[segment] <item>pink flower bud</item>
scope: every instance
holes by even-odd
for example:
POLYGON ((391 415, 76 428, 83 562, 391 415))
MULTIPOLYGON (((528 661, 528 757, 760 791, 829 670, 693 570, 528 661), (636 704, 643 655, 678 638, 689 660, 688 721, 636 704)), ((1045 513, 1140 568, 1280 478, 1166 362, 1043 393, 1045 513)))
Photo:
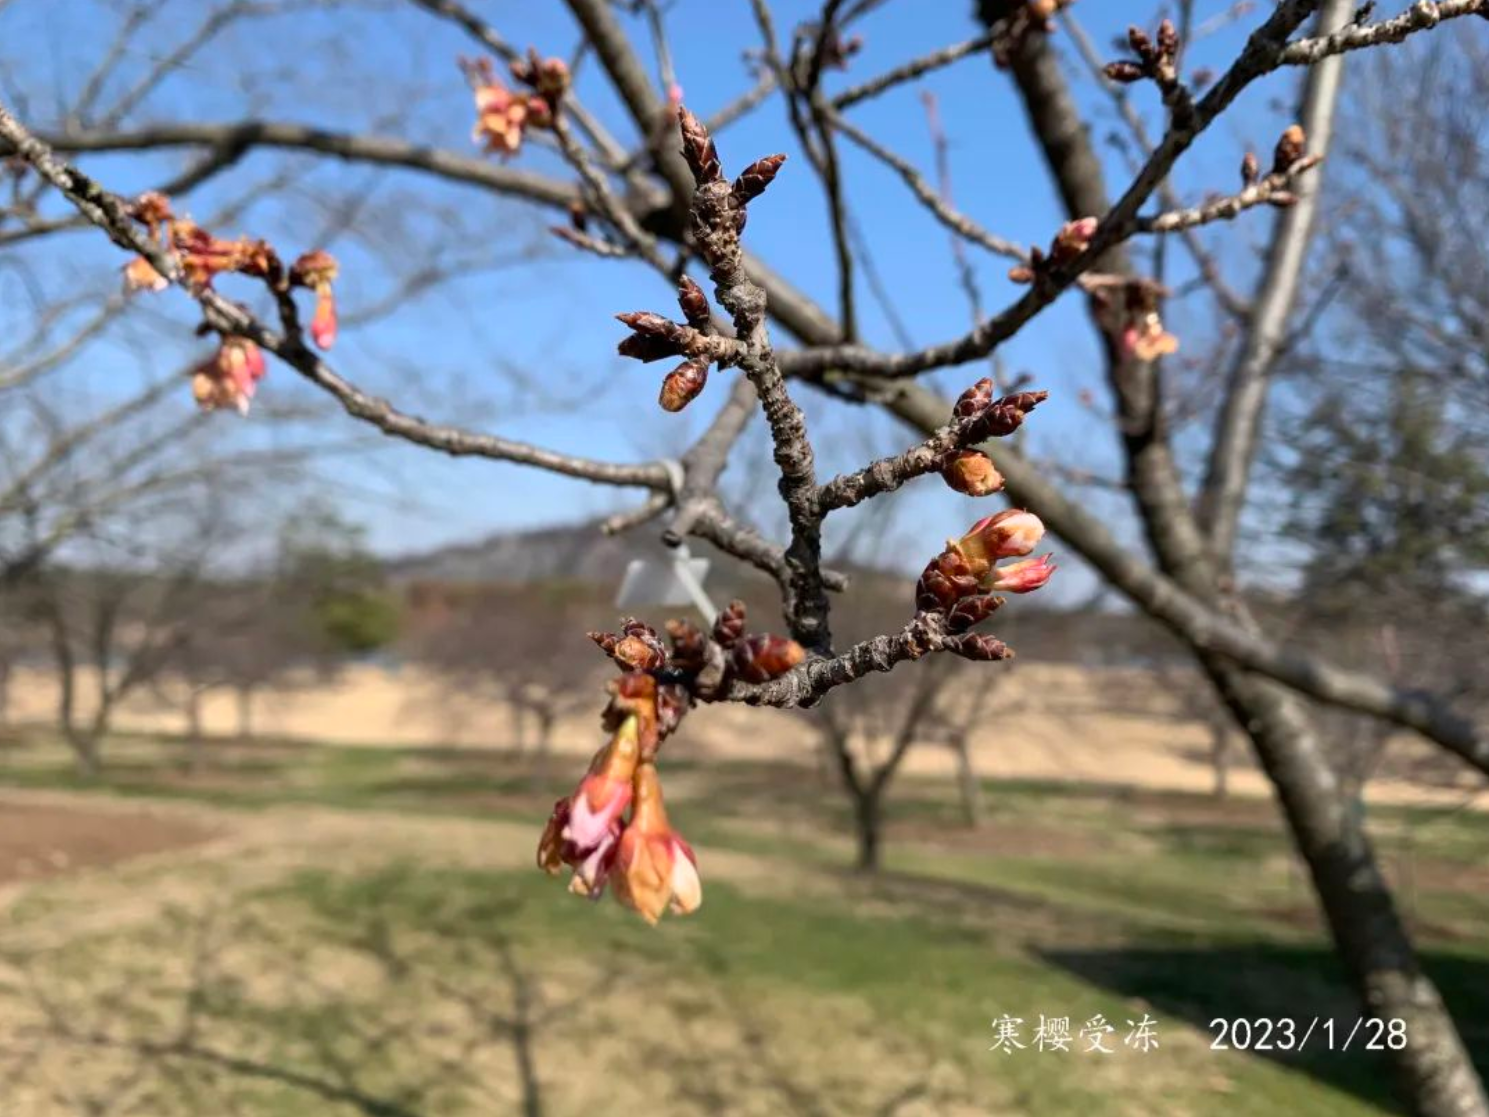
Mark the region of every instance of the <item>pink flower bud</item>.
POLYGON ((1057 568, 1052 564, 1052 555, 1047 554, 1034 559, 1028 559, 992 569, 982 582, 982 588, 990 592, 1026 593, 1040 588, 1046 584, 1057 568))
POLYGON ((1008 509, 993 516, 979 521, 960 539, 950 544, 950 548, 962 558, 973 575, 981 578, 998 559, 1028 555, 1037 545, 1044 535, 1044 526, 1037 516, 1022 509, 1008 509))
POLYGON ((127 293, 142 291, 158 292, 165 289, 168 285, 166 278, 160 274, 149 260, 143 256, 137 256, 124 267, 124 285, 127 293))

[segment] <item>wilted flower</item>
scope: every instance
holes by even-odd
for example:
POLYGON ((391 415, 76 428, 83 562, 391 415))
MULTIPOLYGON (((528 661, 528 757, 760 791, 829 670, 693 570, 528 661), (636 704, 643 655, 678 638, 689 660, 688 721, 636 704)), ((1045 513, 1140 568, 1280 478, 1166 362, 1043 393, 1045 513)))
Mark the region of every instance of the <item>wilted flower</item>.
POLYGON ((658 776, 654 764, 646 763, 636 767, 634 778, 634 807, 631 819, 620 838, 614 865, 615 890, 618 899, 654 925, 668 908, 678 914, 690 914, 702 904, 701 885, 693 850, 670 826, 664 808, 658 776))
POLYGON ((982 581, 982 588, 992 592, 1028 593, 1045 585, 1057 568, 1052 563, 1052 555, 1048 555, 1027 559, 992 569, 982 581))
POLYGON ((565 865, 576 869, 576 880, 570 889, 588 895, 597 895, 608 872, 608 861, 623 829, 622 817, 632 798, 632 778, 638 762, 640 747, 637 717, 628 716, 618 725, 610 741, 594 756, 589 771, 572 796, 557 802, 540 841, 537 856, 538 866, 550 873, 558 873, 565 865))
POLYGON ((258 383, 266 374, 266 363, 262 352, 254 342, 246 338, 231 336, 223 339, 215 355, 196 369, 192 376, 193 396, 205 412, 233 406, 242 414, 247 414, 258 383))
POLYGON ((167 280, 145 256, 137 256, 123 268, 125 291, 131 293, 142 291, 157 292, 163 290, 169 285, 167 280))

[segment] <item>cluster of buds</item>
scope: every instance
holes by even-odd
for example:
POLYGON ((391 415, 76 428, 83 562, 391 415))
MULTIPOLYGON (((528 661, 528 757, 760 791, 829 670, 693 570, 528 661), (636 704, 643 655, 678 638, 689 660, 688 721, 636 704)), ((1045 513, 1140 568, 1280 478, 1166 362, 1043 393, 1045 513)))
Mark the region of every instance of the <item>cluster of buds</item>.
POLYGON ((576 791, 556 803, 538 845, 537 865, 552 875, 571 869, 570 891, 597 901, 610 883, 618 900, 654 925, 668 909, 680 915, 695 911, 703 901, 696 857, 687 842, 672 829, 665 812, 657 763, 658 749, 696 699, 715 696, 733 677, 759 683, 781 676, 801 662, 805 651, 792 640, 746 633, 744 605, 736 600, 719 615, 709 635, 682 619, 669 622, 670 651, 653 628, 631 617, 622 622, 621 632, 588 634, 624 672, 611 686, 611 697, 601 721, 610 738, 596 754, 576 791))
MULTIPOLYGON (((245 236, 232 241, 220 238, 188 218, 176 216, 166 195, 152 192, 141 195, 129 208, 130 215, 146 228, 152 242, 178 266, 183 282, 196 293, 210 289, 219 274, 238 274, 261 281, 277 296, 287 296, 291 290, 302 287, 315 291, 316 307, 309 331, 313 340, 322 349, 332 348, 338 330, 333 285, 339 268, 333 256, 321 249, 303 254, 286 270, 274 248, 266 241, 245 236)), ((248 338, 224 336, 215 355, 192 372, 192 390, 198 404, 209 411, 230 406, 244 413, 265 370, 263 354, 248 338)), ((126 291, 161 291, 169 282, 146 256, 138 256, 123 267, 126 291)))
MULTIPOLYGON (((1047 398, 1048 392, 1018 392, 999 398, 994 397, 994 382, 984 377, 963 393, 954 406, 952 419, 960 446, 1013 434, 1021 425, 1028 413, 1047 398)), ((977 450, 958 448, 941 458, 939 472, 949 487, 962 494, 974 497, 989 495, 1002 489, 1005 481, 988 456, 977 450)))
POLYGON ((1061 10, 1073 4, 1075 0, 1025 0, 995 28, 997 33, 993 43, 993 53, 995 64, 1001 68, 1007 68, 1015 52, 1029 36, 1036 33, 1048 34, 1054 31, 1054 17, 1061 10))
POLYGON ((460 65, 472 88, 477 110, 477 120, 473 130, 473 139, 484 144, 487 151, 509 157, 518 153, 527 128, 547 129, 551 127, 570 82, 568 67, 562 60, 555 58, 541 59, 535 50, 529 49, 527 59, 514 59, 509 66, 509 73, 520 89, 509 89, 496 75, 491 59, 461 60, 460 65))
POLYGON ((243 337, 230 336, 222 338, 215 354, 192 371, 191 380, 193 397, 204 412, 225 408, 236 409, 240 414, 247 415, 258 383, 265 375, 266 365, 262 350, 252 341, 243 337))
POLYGON ((1176 27, 1171 20, 1165 19, 1160 23, 1155 39, 1135 25, 1128 28, 1127 42, 1137 59, 1115 61, 1104 66, 1104 74, 1112 81, 1125 84, 1146 80, 1154 80, 1166 97, 1178 89, 1178 63, 1180 40, 1176 27))
POLYGON ((916 586, 916 606, 921 613, 942 613, 949 633, 960 638, 946 647, 967 658, 984 660, 1008 658, 1013 654, 1002 642, 985 635, 963 635, 994 613, 1005 601, 998 593, 1028 593, 1045 585, 1056 569, 1049 554, 1027 559, 1044 535, 1044 527, 1038 517, 1027 511, 1012 508, 977 522, 962 538, 948 541, 945 549, 927 565, 916 586), (1021 560, 998 567, 998 560, 1015 557, 1021 560))
POLYGON ((1015 283, 1028 284, 1041 280, 1049 274, 1051 270, 1073 262, 1087 250, 1099 227, 1099 219, 1094 217, 1084 217, 1066 222, 1056 234, 1047 253, 1036 246, 1030 249, 1027 262, 1013 267, 1008 274, 1008 278, 1015 283))
POLYGON ((1284 188, 1292 179, 1316 166, 1321 160, 1322 156, 1306 154, 1306 133, 1300 125, 1294 124, 1285 129, 1274 148, 1272 165, 1265 183, 1262 179, 1259 160, 1253 152, 1248 151, 1242 160, 1241 173, 1243 187, 1248 189, 1261 185, 1269 188, 1266 197, 1267 203, 1279 208, 1286 208, 1298 203, 1297 195, 1284 188))
POLYGON ((1154 283, 1137 280, 1123 286, 1123 312, 1119 335, 1121 351, 1129 357, 1148 362, 1175 353, 1179 347, 1178 339, 1166 330, 1159 312, 1159 300, 1163 289, 1154 283))
POLYGON ((706 384, 710 365, 729 367, 740 355, 741 347, 737 341, 711 333, 709 301, 700 286, 688 276, 683 276, 678 286, 678 303, 687 324, 679 323, 656 313, 642 311, 619 314, 617 318, 634 332, 619 343, 618 353, 645 363, 678 356, 686 358, 664 378, 659 398, 660 407, 670 412, 680 411, 701 393, 706 384))
POLYGON ((731 184, 726 182, 716 148, 706 125, 684 106, 678 105, 678 116, 683 155, 699 189, 694 201, 692 216, 692 230, 706 259, 717 269, 720 259, 732 250, 738 252, 737 238, 747 223, 747 206, 768 188, 787 158, 786 154, 775 154, 763 157, 750 164, 731 184), (732 235, 734 244, 720 244, 720 238, 732 235))

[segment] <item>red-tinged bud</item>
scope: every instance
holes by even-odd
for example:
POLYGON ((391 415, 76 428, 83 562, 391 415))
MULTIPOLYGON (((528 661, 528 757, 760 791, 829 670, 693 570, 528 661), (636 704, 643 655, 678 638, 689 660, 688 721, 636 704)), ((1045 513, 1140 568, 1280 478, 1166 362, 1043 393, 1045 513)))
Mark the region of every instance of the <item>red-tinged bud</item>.
POLYGON ((533 83, 538 92, 552 105, 557 105, 570 86, 570 74, 568 66, 562 59, 551 57, 536 64, 533 83))
POLYGON ((709 302, 703 290, 691 277, 684 275, 679 282, 678 293, 678 302, 687 322, 696 329, 705 329, 710 323, 711 315, 709 302))
POLYGON ((1303 128, 1297 124, 1293 124, 1283 132, 1274 151, 1272 173, 1277 174, 1285 173, 1303 156, 1306 143, 1306 135, 1303 128))
POLYGON ((764 192, 776 176, 780 168, 788 157, 784 154, 774 154, 760 159, 750 165, 737 177, 732 186, 731 193, 736 205, 744 206, 764 192))
POLYGON ((1254 152, 1248 150, 1245 154, 1241 166, 1241 175, 1243 186, 1249 187, 1257 182, 1260 174, 1260 168, 1258 159, 1254 152))
POLYGON ((1048 397, 1048 393, 1044 391, 1031 392, 1020 392, 1001 398, 984 410, 972 429, 967 432, 969 438, 974 441, 981 441, 990 438, 1008 436, 1021 426, 1027 414, 1048 397))
POLYGON ((964 633, 985 620, 1004 604, 1004 599, 995 595, 983 594, 977 594, 959 599, 947 613, 947 627, 951 633, 964 633))
POLYGON ((337 279, 339 272, 339 265, 334 256, 321 248, 303 254, 295 260, 290 270, 290 281, 292 285, 304 287, 317 291, 324 287, 328 287, 337 279))
POLYGON ((1036 272, 1028 265, 1015 265, 1008 270, 1007 277, 1013 283, 1024 285, 1033 283, 1036 278, 1036 272))
POLYGON ((547 129, 552 127, 553 121, 553 110, 549 102, 541 96, 534 95, 527 98, 525 103, 526 107, 525 124, 529 128, 547 129))
POLYGON ((664 645, 651 627, 633 618, 623 618, 619 636, 594 632, 587 634, 626 671, 650 671, 659 668, 665 663, 667 655, 664 645))
POLYGON ((1179 46, 1179 37, 1175 24, 1169 19, 1165 18, 1159 25, 1157 37, 1157 46, 1161 56, 1172 59, 1177 53, 1179 46))
POLYGON ((764 683, 780 677, 801 663, 805 657, 805 649, 794 640, 777 636, 757 634, 747 636, 735 645, 731 653, 733 669, 739 678, 749 683, 764 683))
POLYGON ((654 334, 634 333, 629 335, 618 344, 617 351, 620 355, 646 363, 677 356, 681 353, 678 344, 670 338, 654 334))
POLYGON ((707 638, 699 628, 686 620, 672 619, 666 623, 666 630, 673 646, 670 658, 670 665, 681 672, 695 675, 703 670, 706 664, 707 638))
POLYGON ((713 624, 712 639, 726 651, 731 651, 744 635, 746 622, 746 607, 741 600, 733 600, 719 614, 713 624))
POLYGON ((1140 27, 1133 25, 1128 28, 1128 42, 1134 53, 1145 62, 1150 62, 1156 59, 1156 52, 1149 37, 1140 27))
POLYGON ((701 883, 692 849, 670 826, 664 808, 659 780, 654 764, 642 764, 637 767, 634 778, 634 809, 631 820, 620 839, 614 867, 615 892, 618 899, 654 925, 668 909, 677 914, 687 914, 697 910, 702 901, 701 883))
POLYGON ((1045 585, 1057 568, 1052 564, 1052 555, 1044 555, 1037 558, 1029 559, 994 568, 982 580, 982 587, 991 592, 1027 593, 1038 589, 1045 585))
POLYGON ((677 108, 682 144, 682 153, 690 168, 697 184, 701 186, 723 180, 722 169, 714 143, 705 125, 682 104, 677 108))
POLYGON ((659 397, 660 407, 669 412, 679 412, 702 392, 707 383, 708 367, 705 361, 686 361, 673 370, 664 378, 659 397))
POLYGON ((971 418, 982 413, 993 402, 994 381, 990 378, 982 378, 960 395, 953 409, 953 418, 961 420, 971 418))
POLYGON ((971 634, 947 643, 947 648, 962 657, 978 662, 999 661, 1014 658, 1014 653, 1006 644, 994 637, 984 634, 971 634))
POLYGON ((961 450, 949 455, 941 468, 941 474, 947 485, 955 491, 971 497, 985 496, 1001 490, 1004 484, 1004 479, 988 456, 975 450, 961 450))
POLYGON ((137 256, 123 268, 125 292, 132 293, 143 291, 157 292, 165 289, 169 284, 167 279, 159 273, 150 261, 145 256, 137 256))
POLYGON ((960 540, 950 543, 948 549, 961 556, 974 578, 982 578, 998 559, 1028 555, 1038 544, 1044 535, 1044 526, 1037 516, 1025 510, 1011 508, 978 522, 960 540))
POLYGON ((949 611, 962 598, 979 593, 978 575, 970 569, 965 559, 956 551, 947 549, 928 564, 917 583, 916 592, 916 608, 925 612, 949 611))
POLYGON ((639 334, 672 337, 678 332, 677 324, 664 316, 648 311, 638 311, 615 314, 616 318, 639 334))
POLYGON ((1065 223, 1053 240, 1049 257, 1052 262, 1058 264, 1075 259, 1087 249, 1099 226, 1099 220, 1094 217, 1085 217, 1065 223))
POLYGON ((1140 81, 1146 76, 1146 72, 1142 66, 1129 60, 1119 60, 1106 64, 1103 68, 1103 72, 1108 79, 1119 84, 1130 84, 1140 81))

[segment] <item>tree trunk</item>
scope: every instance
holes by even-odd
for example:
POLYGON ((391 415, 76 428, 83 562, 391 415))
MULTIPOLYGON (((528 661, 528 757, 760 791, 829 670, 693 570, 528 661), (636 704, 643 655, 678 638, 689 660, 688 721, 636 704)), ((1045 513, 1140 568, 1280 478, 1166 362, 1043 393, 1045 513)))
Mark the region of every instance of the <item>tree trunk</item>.
POLYGON ((204 764, 204 745, 201 702, 202 690, 194 686, 189 691, 186 704, 187 726, 188 772, 192 777, 200 774, 204 764))
POLYGON ((966 826, 971 829, 975 829, 980 825, 983 811, 982 788, 972 764, 968 744, 965 737, 960 737, 952 743, 957 765, 957 778, 963 815, 966 826))
POLYGON ((237 703, 238 737, 243 740, 250 740, 253 736, 253 687, 246 685, 238 686, 236 695, 237 703))
POLYGON ((1297 697, 1277 685, 1256 678, 1213 656, 1201 656, 1202 665, 1253 740, 1261 764, 1274 783, 1298 849, 1308 869, 1336 945, 1370 1014, 1382 1020, 1404 1020, 1407 1044, 1390 1058, 1406 1099, 1419 1117, 1484 1117, 1489 1111, 1483 1088, 1455 1026, 1432 982, 1422 972, 1355 806, 1343 792, 1297 697))
POLYGON ((882 821, 880 796, 871 790, 855 793, 854 804, 854 814, 857 838, 857 852, 855 866, 861 873, 877 873, 882 865, 882 821))
POLYGON ((1230 765, 1230 727, 1222 717, 1218 716, 1211 719, 1211 755, 1214 779, 1212 793, 1217 800, 1225 800, 1228 796, 1228 777, 1230 765))

